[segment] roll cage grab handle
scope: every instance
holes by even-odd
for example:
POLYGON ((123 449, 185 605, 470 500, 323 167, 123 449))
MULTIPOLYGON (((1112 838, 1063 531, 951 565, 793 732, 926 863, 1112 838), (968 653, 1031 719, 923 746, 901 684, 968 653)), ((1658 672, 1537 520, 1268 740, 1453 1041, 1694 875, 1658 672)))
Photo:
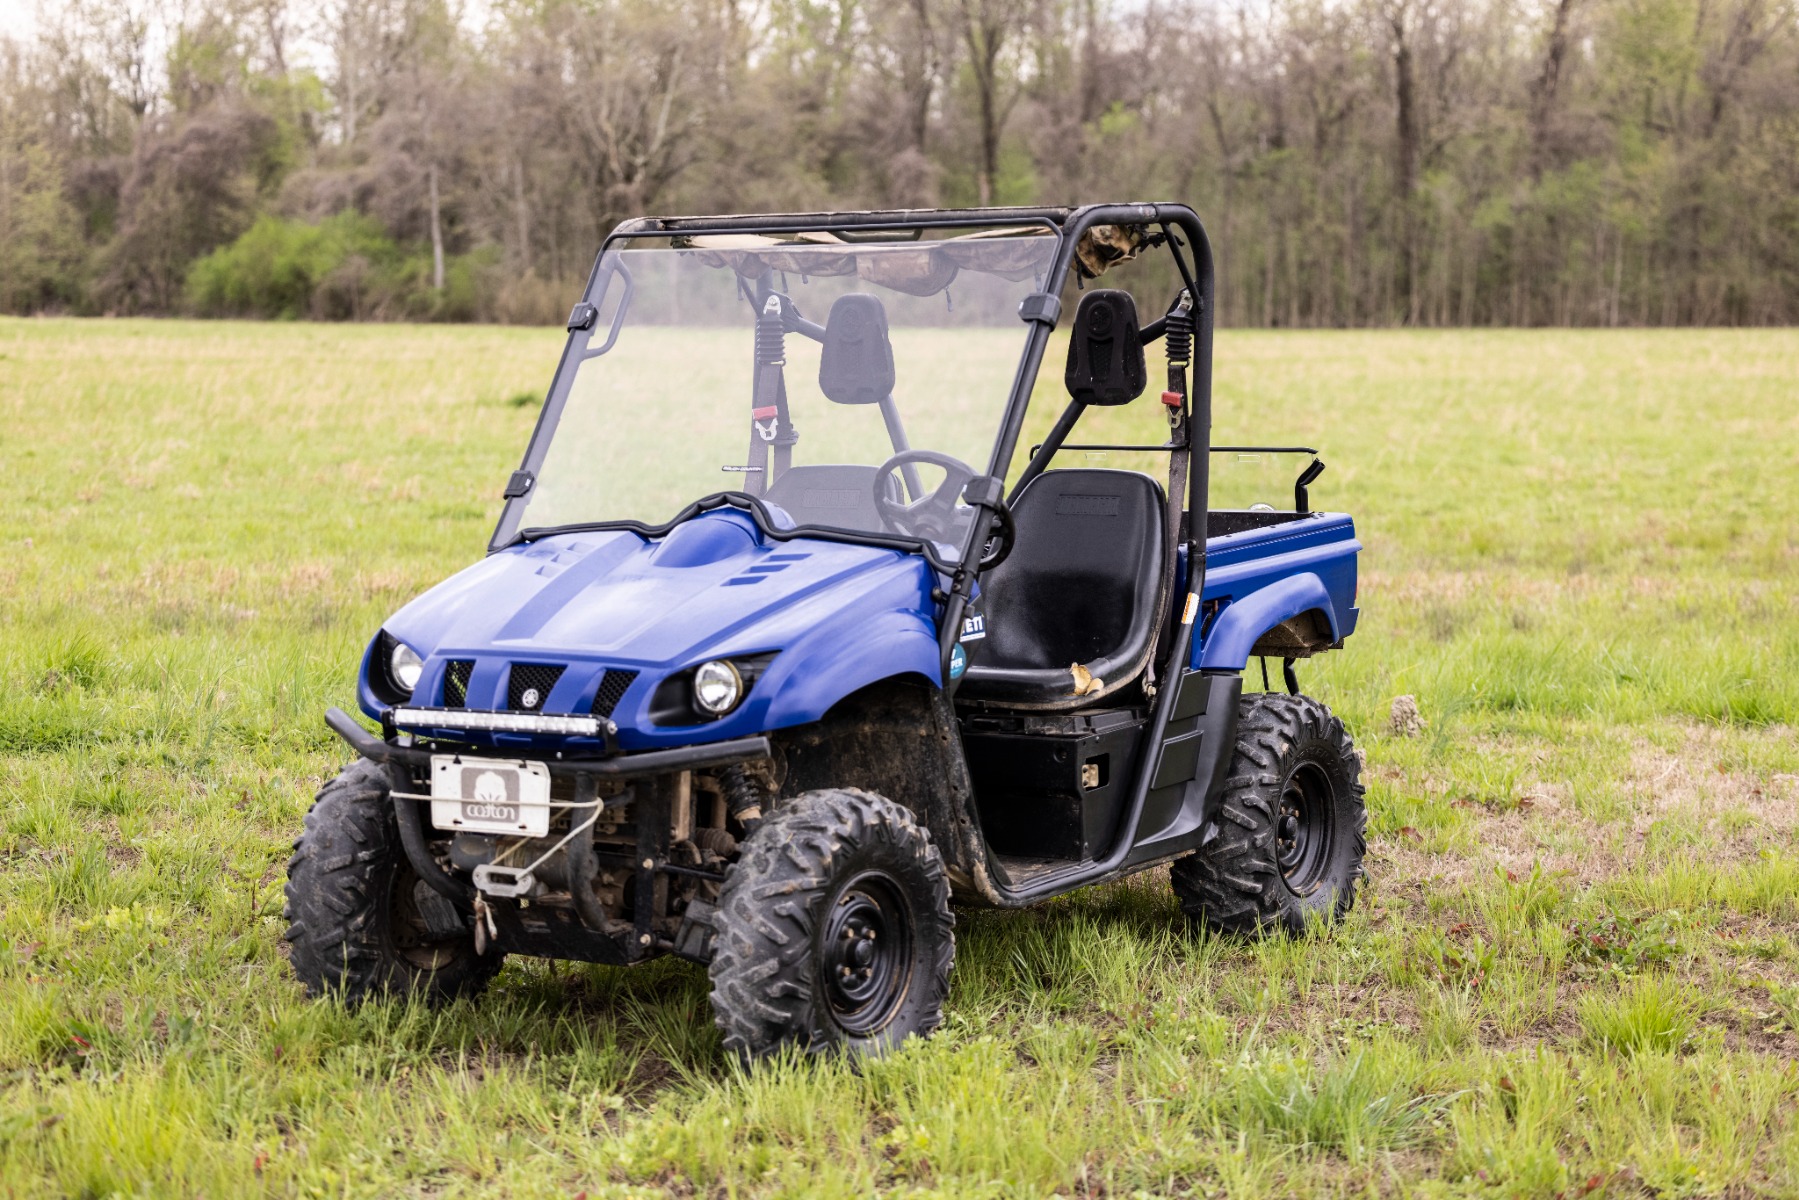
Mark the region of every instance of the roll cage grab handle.
MULTIPOLYGON (((950 588, 941 597, 945 607, 939 629, 940 677, 946 690, 951 690, 950 661, 978 571, 979 553, 1005 500, 1004 479, 1017 445, 1047 344, 1061 313, 1060 292, 1074 263, 1075 248, 1083 232, 1097 225, 1159 226, 1194 304, 1194 336, 1185 435, 1192 453, 1188 485, 1188 593, 1201 595, 1205 579, 1212 391, 1214 260, 1204 225, 1189 206, 1178 204, 1102 204, 1073 209, 1020 207, 973 210, 904 210, 839 213, 631 219, 617 225, 601 248, 569 327, 569 335, 522 462, 506 488, 507 503, 488 546, 493 553, 517 539, 524 501, 549 448, 543 434, 557 423, 598 314, 588 300, 605 271, 616 270, 604 253, 616 242, 637 237, 715 233, 837 231, 853 242, 861 231, 880 235, 908 229, 978 228, 1037 224, 1056 229, 1060 239, 1045 281, 1051 289, 1027 296, 1018 315, 1031 326, 985 476, 976 477, 964 489, 963 500, 982 512, 969 525, 957 562, 948 569, 950 588)), ((694 511, 736 501, 723 494, 695 503, 666 526, 652 528, 636 522, 618 523, 645 533, 664 531, 694 511)), ((1079 412, 1065 412, 1045 450, 1063 441, 1079 412)), ((902 548, 902 539, 832 535, 841 540, 902 548)), ((609 328, 606 347, 617 333, 609 328)), ((810 338, 812 329, 794 329, 810 338)))

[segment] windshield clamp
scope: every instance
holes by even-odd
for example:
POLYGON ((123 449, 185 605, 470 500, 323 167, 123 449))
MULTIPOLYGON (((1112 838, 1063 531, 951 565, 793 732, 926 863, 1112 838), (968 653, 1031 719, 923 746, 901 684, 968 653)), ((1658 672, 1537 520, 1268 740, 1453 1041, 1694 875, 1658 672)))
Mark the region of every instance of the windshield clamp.
POLYGON ((1026 322, 1040 322, 1053 329, 1059 317, 1061 306, 1058 296, 1047 293, 1033 293, 1019 303, 1019 317, 1026 322))
POLYGON ((521 497, 527 494, 533 485, 535 480, 534 474, 527 470, 517 470, 512 473, 503 493, 503 498, 509 500, 521 497))
POLYGON ((576 303, 571 311, 566 326, 568 332, 573 332, 590 329, 595 325, 598 315, 598 311, 595 305, 586 302, 576 303))
POLYGON ((1004 484, 999 478, 990 475, 974 477, 963 488, 962 498, 968 505, 997 510, 1004 495, 1004 484))

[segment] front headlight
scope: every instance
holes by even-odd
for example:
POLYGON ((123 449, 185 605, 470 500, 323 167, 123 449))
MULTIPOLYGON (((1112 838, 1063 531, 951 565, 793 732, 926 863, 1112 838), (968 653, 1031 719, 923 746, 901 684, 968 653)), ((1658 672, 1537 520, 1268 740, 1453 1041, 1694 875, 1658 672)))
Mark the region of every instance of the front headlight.
POLYGON ((702 664, 695 672, 693 684, 693 701, 696 708, 712 716, 721 716, 732 710, 740 701, 744 691, 742 678, 736 667, 728 661, 716 660, 702 664))
POLYGON ((410 695, 416 687, 421 677, 424 663, 420 655, 408 645, 395 639, 389 658, 388 671, 391 681, 405 694, 410 695))

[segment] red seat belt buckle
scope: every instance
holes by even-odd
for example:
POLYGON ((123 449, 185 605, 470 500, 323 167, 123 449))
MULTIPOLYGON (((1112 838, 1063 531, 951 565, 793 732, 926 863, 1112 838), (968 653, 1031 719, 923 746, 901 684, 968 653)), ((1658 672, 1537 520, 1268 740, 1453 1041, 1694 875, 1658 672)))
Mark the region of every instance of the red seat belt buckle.
POLYGON ((1173 391, 1164 391, 1161 395, 1161 402, 1170 409, 1180 409, 1183 405, 1185 397, 1181 393, 1173 391))

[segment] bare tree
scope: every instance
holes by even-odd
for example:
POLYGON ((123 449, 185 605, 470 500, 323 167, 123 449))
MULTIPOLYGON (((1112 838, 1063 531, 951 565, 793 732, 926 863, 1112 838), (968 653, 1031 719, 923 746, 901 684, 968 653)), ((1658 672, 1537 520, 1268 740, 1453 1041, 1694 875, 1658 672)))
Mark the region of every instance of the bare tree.
POLYGON ((959 0, 962 30, 976 95, 979 153, 976 178, 980 204, 993 204, 1003 129, 1018 95, 1017 81, 1009 76, 1008 50, 1016 43, 1034 13, 1033 0, 959 0))
POLYGON ((301 312, 543 319, 564 305, 610 225, 628 213, 1171 196, 1199 207, 1213 233, 1221 321, 1266 324, 1752 322, 1799 321, 1799 86, 1799 0, 1703 0, 1690 8, 1624 0, 1206 0, 498 0, 479 26, 449 0, 67 0, 0 75, 0 307, 177 311, 191 303, 194 264, 254 227, 262 250, 208 261, 207 278, 270 260, 277 243, 292 261, 338 256, 321 277, 350 282, 301 312))

